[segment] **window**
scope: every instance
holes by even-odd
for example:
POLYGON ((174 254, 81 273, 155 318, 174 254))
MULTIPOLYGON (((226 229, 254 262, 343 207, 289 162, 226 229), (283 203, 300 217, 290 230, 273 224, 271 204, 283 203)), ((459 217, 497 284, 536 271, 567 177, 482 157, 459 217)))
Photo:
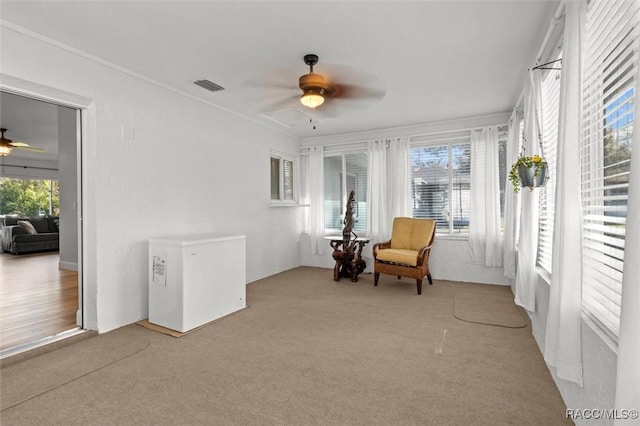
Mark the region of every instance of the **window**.
POLYGON ((558 135, 559 110, 561 71, 557 70, 548 70, 542 81, 541 90, 542 101, 541 110, 542 144, 545 159, 548 164, 549 180, 545 186, 541 188, 540 197, 539 227, 538 242, 537 264, 551 274, 552 266, 552 245, 554 225, 554 208, 556 184, 555 184, 556 158, 558 135))
POLYGON ((58 181, 54 180, 26 179, 12 178, 0 178, 0 215, 13 215, 33 217, 51 215, 59 216, 59 186, 58 181))
POLYGON ((272 154, 270 159, 271 183, 271 198, 272 202, 295 202, 294 183, 294 161, 289 158, 282 157, 284 156, 272 154))
POLYGON ((504 230, 505 197, 505 193, 507 178, 507 158, 508 126, 505 126, 500 129, 498 136, 498 153, 499 175, 500 201, 501 230, 504 230))
POLYGON ((344 227, 343 223, 347 199, 351 190, 355 191, 354 227, 353 231, 358 234, 366 232, 367 224, 368 154, 364 152, 351 153, 324 156, 324 206, 325 228, 327 233, 341 232, 344 227))
POLYGON ((634 1, 607 1, 593 0, 589 3, 587 12, 583 101, 583 133, 581 139, 581 185, 583 205, 583 312, 613 339, 617 340, 618 333, 623 271, 629 177, 635 91, 634 72, 639 63, 638 54, 640 2, 634 1))
POLYGON ((470 175, 471 155, 470 134, 468 130, 444 135, 434 135, 422 138, 411 150, 411 173, 413 217, 420 218, 431 218, 436 220, 437 231, 443 233, 457 233, 468 232, 469 228, 470 208, 470 175))

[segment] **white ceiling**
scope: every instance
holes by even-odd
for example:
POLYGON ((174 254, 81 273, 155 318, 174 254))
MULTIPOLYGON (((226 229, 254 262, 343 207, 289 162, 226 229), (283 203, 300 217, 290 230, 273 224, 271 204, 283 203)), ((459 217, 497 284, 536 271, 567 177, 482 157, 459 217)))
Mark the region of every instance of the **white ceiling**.
POLYGON ((29 158, 54 161, 58 161, 58 106, 51 104, 3 92, 0 92, 0 126, 7 129, 5 137, 16 142, 24 142, 33 147, 44 149, 44 153, 34 153, 26 150, 14 149, 10 157, 12 159, 29 158))
POLYGON ((319 136, 408 125, 511 111, 520 95, 528 68, 532 66, 558 2, 541 0, 463 1, 281 1, 146 1, 126 2, 104 1, 3 1, 0 6, 3 20, 43 35, 163 84, 299 137, 319 136), (309 71, 302 58, 307 53, 319 54, 320 60, 314 71, 346 83, 376 84, 386 93, 381 100, 371 102, 338 100, 339 114, 331 119, 321 112, 304 109, 295 98, 299 76, 309 71), (198 79, 208 79, 224 87, 224 91, 211 93, 193 84, 198 79), (274 114, 287 119, 288 125, 280 124, 262 114, 289 108, 300 110, 274 114), (318 121, 315 131, 307 119, 309 115, 318 121))

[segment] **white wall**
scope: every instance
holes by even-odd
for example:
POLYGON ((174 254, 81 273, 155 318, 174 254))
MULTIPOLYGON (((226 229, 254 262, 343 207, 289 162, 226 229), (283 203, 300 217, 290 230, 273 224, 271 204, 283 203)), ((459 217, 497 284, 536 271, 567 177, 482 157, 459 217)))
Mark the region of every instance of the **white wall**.
MULTIPOLYGON (((433 279, 472 282, 490 284, 509 285, 510 281, 504 276, 502 268, 487 267, 466 262, 467 237, 453 237, 436 235, 430 257, 429 266, 433 279)), ((434 133, 461 130, 493 125, 501 125, 508 122, 509 114, 501 113, 477 117, 472 117, 390 129, 382 129, 334 136, 307 138, 303 139, 301 145, 305 147, 319 145, 332 145, 345 144, 364 141, 370 139, 406 136, 410 137, 434 133)), ((331 256, 332 251, 327 240, 325 255, 311 255, 311 246, 308 234, 303 234, 300 239, 301 265, 332 268, 335 263, 331 256)), ((371 247, 376 241, 372 241, 363 252, 363 256, 368 265, 366 271, 370 273, 373 262, 371 247)))
POLYGON ((61 269, 78 270, 78 211, 77 204, 78 200, 77 181, 77 127, 76 110, 65 107, 58 107, 58 148, 59 158, 58 165, 59 169, 60 205, 60 222, 59 265, 61 269))
MULTIPOLYGON (((582 326, 583 387, 556 377, 555 368, 549 368, 568 409, 613 409, 615 396, 617 355, 593 329, 583 321, 582 326)), ((528 313, 531 319, 533 336, 538 344, 542 353, 544 353, 544 348, 550 288, 548 283, 539 277, 536 287, 535 294, 536 312, 528 313)), ((614 423, 610 420, 598 419, 581 420, 577 419, 576 424, 601 425, 609 425, 614 423)))
POLYGON ((274 149, 297 156, 299 141, 217 108, 136 77, 67 49, 51 41, 2 27, 2 80, 38 94, 50 87, 87 100, 83 118, 83 193, 85 326, 104 332, 146 318, 148 310, 147 239, 153 236, 198 232, 225 234, 245 234, 247 238, 247 278, 249 282, 299 265, 298 238, 301 232, 301 208, 269 208, 269 150, 274 149))
MULTIPOLYGON (((433 280, 445 280, 488 284, 509 285, 509 280, 504 277, 502 268, 492 268, 465 262, 467 239, 448 239, 444 237, 440 238, 436 235, 428 264, 433 280)), ((311 255, 310 235, 302 234, 300 240, 300 250, 301 256, 300 261, 302 265, 329 268, 334 268, 335 262, 332 257, 332 249, 327 240, 325 253, 321 255, 311 255)), ((371 241, 363 252, 363 257, 367 265, 365 272, 373 272, 373 258, 371 252, 371 246, 378 241, 371 241)))

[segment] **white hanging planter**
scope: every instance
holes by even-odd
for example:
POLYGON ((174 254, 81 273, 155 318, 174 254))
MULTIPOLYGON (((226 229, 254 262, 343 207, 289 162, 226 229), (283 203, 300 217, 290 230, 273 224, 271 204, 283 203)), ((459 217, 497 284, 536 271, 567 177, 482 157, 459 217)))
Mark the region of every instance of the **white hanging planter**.
POLYGON ((548 179, 548 163, 542 159, 542 157, 536 155, 531 157, 520 156, 515 164, 513 164, 509 174, 509 179, 512 183, 514 187, 514 192, 518 193, 521 187, 527 187, 531 190, 535 188, 544 186, 548 179))
POLYGON ((548 178, 547 173, 548 165, 545 161, 532 166, 520 165, 518 168, 518 175, 520 179, 520 184, 522 188, 527 187, 531 189, 544 186, 548 178))

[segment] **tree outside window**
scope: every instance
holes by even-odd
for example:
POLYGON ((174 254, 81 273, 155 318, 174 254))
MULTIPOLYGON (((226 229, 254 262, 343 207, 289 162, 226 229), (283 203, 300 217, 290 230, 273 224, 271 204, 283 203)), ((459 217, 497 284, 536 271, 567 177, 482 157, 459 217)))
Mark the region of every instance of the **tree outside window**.
POLYGON ((0 215, 16 215, 28 217, 32 217, 50 215, 59 216, 59 182, 54 180, 21 179, 4 177, 0 179, 0 215))

